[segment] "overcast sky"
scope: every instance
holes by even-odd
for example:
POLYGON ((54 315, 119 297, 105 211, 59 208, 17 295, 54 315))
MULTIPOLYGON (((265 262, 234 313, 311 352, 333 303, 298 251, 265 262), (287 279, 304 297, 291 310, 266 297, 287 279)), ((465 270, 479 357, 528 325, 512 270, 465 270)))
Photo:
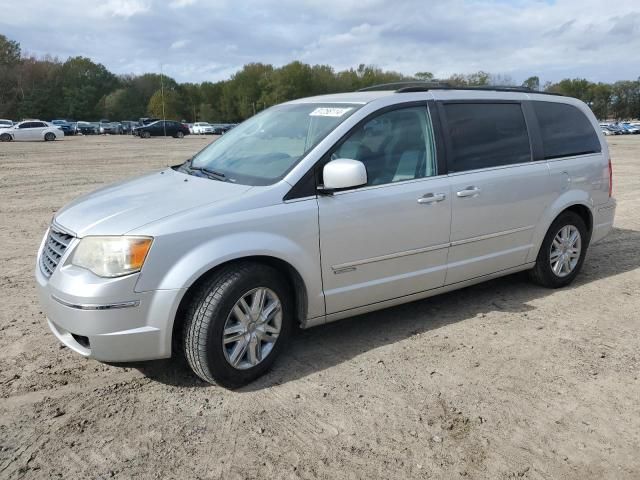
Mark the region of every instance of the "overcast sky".
POLYGON ((161 63, 165 73, 180 81, 224 80, 246 63, 259 62, 281 65, 296 60, 314 64, 328 64, 340 70, 364 63, 409 74, 430 70, 438 77, 483 70, 512 77, 517 82, 537 73, 543 81, 581 76, 598 82, 640 77, 640 0, 405 0, 278 0, 274 1, 200 0, 0 0, 0 33, 20 42, 24 52, 39 55, 50 54, 61 59, 78 55, 89 57, 116 73, 159 72, 161 63))

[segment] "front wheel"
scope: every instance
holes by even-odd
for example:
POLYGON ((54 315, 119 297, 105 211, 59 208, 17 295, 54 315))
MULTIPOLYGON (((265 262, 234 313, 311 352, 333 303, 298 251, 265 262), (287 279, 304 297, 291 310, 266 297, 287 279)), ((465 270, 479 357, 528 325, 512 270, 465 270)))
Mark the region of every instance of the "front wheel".
POLYGON ((225 268, 203 283, 193 296, 184 320, 183 342, 186 359, 194 373, 207 382, 230 388, 236 388, 247 384, 264 374, 271 366, 291 335, 292 321, 292 305, 290 288, 280 273, 269 266, 249 263, 240 263, 225 268))
POLYGON ((146 131, 142 132, 141 133, 141 138, 147 139, 151 137, 151 136, 150 132, 146 131))
POLYGON ((4 142, 8 142, 12 140, 12 139, 11 135, 7 133, 4 133, 0 135, 0 141, 4 142))
POLYGON ((530 272, 531 279, 536 283, 547 288, 559 288, 570 284, 578 274, 584 261, 589 242, 588 231, 582 218, 574 212, 565 212, 554 221, 548 231, 543 242, 534 267, 530 272))

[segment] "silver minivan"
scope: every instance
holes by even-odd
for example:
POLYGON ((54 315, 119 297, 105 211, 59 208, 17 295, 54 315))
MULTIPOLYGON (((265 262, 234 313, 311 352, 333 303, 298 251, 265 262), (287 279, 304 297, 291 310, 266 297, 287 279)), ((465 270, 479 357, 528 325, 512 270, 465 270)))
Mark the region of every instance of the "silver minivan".
POLYGON ((616 204, 612 196, 612 173, 607 144, 589 107, 575 99, 514 89, 453 89, 416 85, 306 98, 273 107, 249 119, 182 164, 87 194, 57 212, 41 244, 35 271, 39 294, 51 330, 63 344, 81 355, 107 362, 150 360, 183 353, 194 372, 205 381, 232 388, 246 384, 264 373, 283 349, 295 326, 309 327, 454 290, 500 276, 528 270, 534 282, 552 289, 570 284, 578 274, 590 244, 603 238, 612 228, 616 204))

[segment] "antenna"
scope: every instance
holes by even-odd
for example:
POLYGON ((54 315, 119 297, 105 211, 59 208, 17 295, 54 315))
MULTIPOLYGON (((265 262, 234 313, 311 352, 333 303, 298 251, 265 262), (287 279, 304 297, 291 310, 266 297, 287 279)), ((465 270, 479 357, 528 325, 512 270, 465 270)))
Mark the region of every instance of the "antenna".
POLYGON ((166 137, 166 127, 165 106, 164 98, 163 77, 163 66, 164 65, 160 64, 161 78, 161 93, 162 111, 163 125, 163 129, 164 137, 166 137))

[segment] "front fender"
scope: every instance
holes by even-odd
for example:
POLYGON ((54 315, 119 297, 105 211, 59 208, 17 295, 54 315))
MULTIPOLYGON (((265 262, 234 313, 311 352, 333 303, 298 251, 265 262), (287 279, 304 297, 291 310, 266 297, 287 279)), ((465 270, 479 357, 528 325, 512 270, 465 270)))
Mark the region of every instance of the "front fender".
POLYGON ((529 252, 527 263, 535 261, 545 236, 551 225, 561 212, 572 206, 579 205, 586 207, 589 211, 593 219, 593 211, 594 207, 593 200, 587 192, 583 190, 570 190, 561 194, 544 212, 534 231, 532 243, 533 245, 529 252))

